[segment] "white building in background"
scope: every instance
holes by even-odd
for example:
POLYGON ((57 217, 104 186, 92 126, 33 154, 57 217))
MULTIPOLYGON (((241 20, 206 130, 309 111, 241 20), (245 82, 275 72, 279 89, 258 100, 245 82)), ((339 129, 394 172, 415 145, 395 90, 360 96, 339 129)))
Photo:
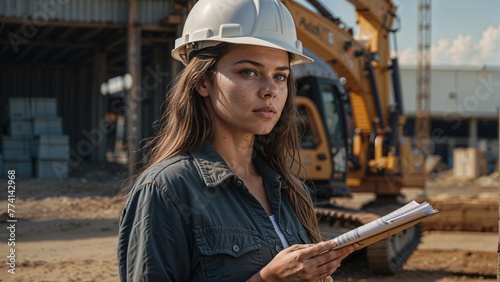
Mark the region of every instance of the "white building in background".
MULTIPOLYGON (((453 149, 459 147, 474 147, 486 151, 487 157, 490 161, 490 171, 498 157, 498 112, 500 108, 500 67, 459 67, 455 66, 443 67, 436 66, 431 69, 430 106, 431 128, 431 136, 433 147, 433 153, 442 156, 444 162, 451 166, 451 160, 453 149)), ((408 119, 406 130, 406 135, 414 136, 414 124, 417 108, 417 71, 416 66, 401 66, 401 79, 404 109, 408 119)))

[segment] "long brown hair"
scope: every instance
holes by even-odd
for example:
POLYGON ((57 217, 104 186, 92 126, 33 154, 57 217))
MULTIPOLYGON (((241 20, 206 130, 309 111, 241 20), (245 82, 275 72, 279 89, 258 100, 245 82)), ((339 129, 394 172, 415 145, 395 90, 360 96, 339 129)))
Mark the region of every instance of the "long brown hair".
MULTIPOLYGON (((193 54, 188 65, 179 74, 173 86, 167 95, 167 107, 160 121, 161 125, 159 132, 147 142, 145 148, 150 148, 149 161, 145 170, 172 156, 188 151, 200 148, 204 140, 212 140, 214 132, 213 123, 202 99, 195 89, 196 83, 205 77, 207 79, 213 79, 213 69, 218 61, 233 45, 226 43, 222 43, 216 46, 199 50, 193 54)), ((278 122, 271 132, 266 135, 256 136, 254 147, 257 154, 269 163, 271 167, 279 173, 287 183, 288 188, 284 190, 286 196, 295 210, 301 222, 306 229, 313 242, 317 242, 321 240, 316 217, 308 192, 302 187, 295 176, 300 165, 299 150, 299 117, 294 100, 296 93, 296 84, 291 74, 288 80, 288 96, 281 116, 278 122)))

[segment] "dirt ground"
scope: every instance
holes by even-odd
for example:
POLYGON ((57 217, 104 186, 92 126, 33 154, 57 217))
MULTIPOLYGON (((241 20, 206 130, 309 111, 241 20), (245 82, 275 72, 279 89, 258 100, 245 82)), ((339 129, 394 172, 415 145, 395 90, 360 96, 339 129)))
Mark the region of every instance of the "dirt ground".
MULTIPOLYGON (((118 281, 116 251, 119 213, 125 197, 122 191, 126 169, 119 166, 82 167, 68 179, 63 181, 52 180, 16 179, 16 192, 15 211, 17 220, 14 232, 7 228, 11 225, 4 220, 0 225, 0 255, 3 259, 0 265, 0 281, 118 281), (15 248, 15 274, 8 273, 9 266, 6 262, 12 254, 10 248, 15 248), (14 233, 15 246, 8 246, 7 241, 14 233)), ((497 256, 496 247, 488 250, 467 247, 460 248, 420 248, 416 250, 398 273, 390 276, 379 276, 371 272, 361 254, 351 256, 334 275, 335 281, 363 281, 367 282, 384 281, 447 281, 496 281, 497 256)), ((467 194, 471 188, 463 185, 457 189, 456 185, 440 193, 431 190, 428 196, 439 197, 446 193, 463 194, 468 197, 475 197, 467 194)), ((433 236, 439 242, 441 234, 437 231, 425 231, 423 239, 433 236)), ((5 196, 0 197, 0 211, 7 210, 7 193, 1 193, 5 196)), ((485 188, 487 192, 498 195, 498 185, 485 188)), ((460 232, 447 232, 460 239, 460 232)), ((439 187, 445 187, 440 183, 433 183, 439 187)), ((6 185, 7 179, 0 178, 6 185)))

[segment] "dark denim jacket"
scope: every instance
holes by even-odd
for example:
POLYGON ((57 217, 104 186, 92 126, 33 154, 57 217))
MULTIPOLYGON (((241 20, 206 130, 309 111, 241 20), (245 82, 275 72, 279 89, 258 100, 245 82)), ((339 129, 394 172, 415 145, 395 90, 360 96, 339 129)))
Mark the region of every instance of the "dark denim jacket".
MULTIPOLYGON (((212 146, 205 142, 202 149, 174 157, 150 169, 135 185, 126 203, 120 219, 118 250, 119 269, 121 281, 244 281, 264 267, 283 247, 265 210, 246 188, 241 180, 232 172, 212 146)), ((260 159, 254 157, 254 163, 263 178, 268 198, 277 221, 290 245, 311 242, 304 228, 300 223, 292 207, 286 199, 282 189, 288 189, 280 176, 260 159)))

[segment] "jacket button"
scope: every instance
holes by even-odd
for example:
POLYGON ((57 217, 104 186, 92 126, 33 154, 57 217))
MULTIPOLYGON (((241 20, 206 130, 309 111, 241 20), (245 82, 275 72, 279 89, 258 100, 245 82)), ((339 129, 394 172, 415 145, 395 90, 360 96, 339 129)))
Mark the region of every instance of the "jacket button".
POLYGON ((233 245, 232 249, 233 249, 234 252, 239 252, 240 248, 238 245, 233 245))
POLYGON ((236 181, 237 188, 238 187, 242 187, 243 185, 243 181, 239 179, 236 181))
POLYGON ((286 231, 290 236, 292 233, 293 232, 289 229, 287 229, 286 231))
POLYGON ((277 252, 280 252, 281 251, 281 247, 278 245, 277 244, 275 248, 277 252))

